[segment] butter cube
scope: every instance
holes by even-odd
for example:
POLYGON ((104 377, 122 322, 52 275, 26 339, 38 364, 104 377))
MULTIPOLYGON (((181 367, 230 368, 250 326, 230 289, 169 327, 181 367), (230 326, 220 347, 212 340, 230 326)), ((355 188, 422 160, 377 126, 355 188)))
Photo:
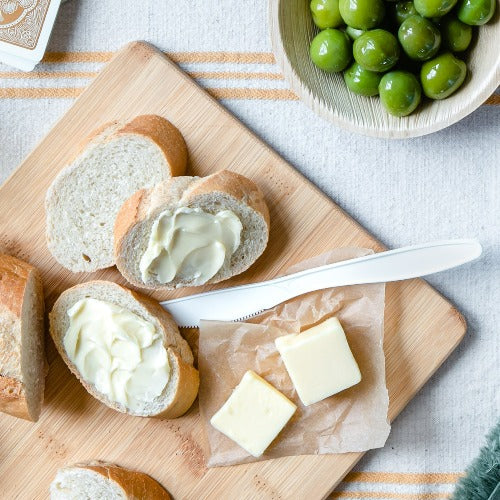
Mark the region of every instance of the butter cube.
POLYGON ((311 405, 357 384, 361 381, 361 373, 349 347, 343 328, 337 318, 330 318, 318 325, 299 334, 292 334, 280 337, 275 340, 275 344, 282 358, 290 377, 301 400, 305 406, 311 405))
POLYGON ((211 424, 218 430, 234 441, 254 457, 260 457, 284 427, 296 410, 296 405, 290 401, 280 392, 253 371, 247 371, 240 382, 224 405, 220 409, 211 419, 211 424))

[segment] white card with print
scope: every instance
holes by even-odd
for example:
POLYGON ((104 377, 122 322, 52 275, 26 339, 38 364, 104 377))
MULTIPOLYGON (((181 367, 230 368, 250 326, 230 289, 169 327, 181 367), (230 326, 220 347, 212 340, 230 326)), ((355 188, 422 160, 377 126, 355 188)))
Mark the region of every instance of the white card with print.
POLYGON ((43 58, 57 14, 61 0, 0 0, 0 61, 26 71, 31 70, 43 58))

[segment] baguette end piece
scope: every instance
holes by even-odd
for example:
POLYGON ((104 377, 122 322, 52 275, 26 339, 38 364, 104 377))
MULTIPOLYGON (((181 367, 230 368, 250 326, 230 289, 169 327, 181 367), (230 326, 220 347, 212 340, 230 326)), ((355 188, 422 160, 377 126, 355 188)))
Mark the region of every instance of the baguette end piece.
POLYGON ((42 282, 38 270, 29 264, 14 257, 0 254, 0 411, 30 421, 38 421, 43 401, 45 379, 44 326, 43 319, 44 307, 42 282))

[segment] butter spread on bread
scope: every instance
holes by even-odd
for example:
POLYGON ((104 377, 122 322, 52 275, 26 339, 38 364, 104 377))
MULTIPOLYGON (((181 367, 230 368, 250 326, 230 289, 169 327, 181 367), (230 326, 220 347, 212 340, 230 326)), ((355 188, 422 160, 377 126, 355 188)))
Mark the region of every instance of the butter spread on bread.
POLYGON ((361 373, 347 341, 345 333, 337 318, 330 318, 318 325, 298 334, 291 334, 279 337, 275 341, 276 346, 282 358, 289 375, 300 398, 304 405, 308 406, 322 400, 357 384, 361 381, 361 373))
POLYGON ((183 279, 191 279, 193 285, 200 285, 205 283, 215 275, 222 267, 226 259, 231 257, 239 246, 241 234, 243 227, 237 216, 231 210, 223 210, 215 214, 206 213, 199 208, 180 207, 172 211, 165 211, 161 213, 153 224, 147 248, 139 263, 143 281, 147 282, 151 273, 159 283, 167 283, 171 281, 177 276, 183 279))
POLYGON ((70 319, 69 327, 63 339, 64 347, 70 360, 74 363, 83 378, 111 400, 135 410, 162 394, 171 374, 166 350, 163 345, 161 336, 153 324, 124 308, 108 302, 91 298, 84 298, 75 303, 67 312, 70 319))
POLYGON ((213 426, 255 457, 260 457, 285 426, 296 410, 296 405, 270 384, 250 369, 244 375, 239 385, 235 388, 227 401, 212 417, 210 421, 213 426))
MULTIPOLYGON (((231 171, 223 170, 206 177, 177 177, 161 183, 150 189, 140 190, 127 200, 119 211, 115 226, 115 258, 118 269, 129 282, 139 287, 161 290, 166 290, 206 283, 216 283, 227 279, 248 269, 265 250, 269 236, 269 213, 261 190, 250 179, 231 171), (167 261, 173 252, 163 252, 161 260, 167 262, 158 269, 150 269, 149 264, 157 254, 165 247, 157 241, 156 236, 160 218, 165 224, 167 234, 172 223, 178 224, 181 219, 181 227, 177 227, 176 237, 191 237, 188 231, 184 232, 188 225, 200 223, 202 227, 194 233, 194 254, 187 259, 181 260, 185 252, 181 249, 173 264, 167 261)), ((182 246, 187 249, 191 244, 182 246)), ((172 242, 176 245, 175 236, 172 242)))
POLYGON ((115 410, 137 416, 175 418, 186 412, 196 398, 199 384, 199 375, 193 364, 194 359, 190 347, 180 333, 172 317, 155 301, 114 283, 105 281, 93 281, 75 286, 65 291, 57 300, 49 316, 51 334, 57 349, 73 374, 77 376, 88 392, 100 401, 115 410))

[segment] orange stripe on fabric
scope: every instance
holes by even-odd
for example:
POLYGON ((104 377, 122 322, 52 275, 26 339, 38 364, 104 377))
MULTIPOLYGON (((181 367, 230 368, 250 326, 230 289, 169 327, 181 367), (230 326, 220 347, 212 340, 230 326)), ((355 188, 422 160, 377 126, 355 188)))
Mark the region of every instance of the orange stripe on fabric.
MULTIPOLYGON (((213 96, 218 99, 250 99, 273 100, 298 100, 298 97, 291 91, 284 89, 260 89, 238 88, 207 88, 206 90, 213 96)), ((80 95, 84 88, 0 88, 0 98, 11 98, 31 99, 42 98, 74 98, 80 95)))
POLYGON ((27 73, 23 72, 0 72, 0 79, 4 78, 7 79, 48 79, 52 78, 56 79, 61 78, 71 79, 80 78, 95 78, 99 72, 66 71, 50 72, 35 71, 27 73))
MULTIPOLYGON (((264 89, 242 88, 206 88, 205 90, 217 99, 252 100, 291 100, 295 101, 299 99, 293 91, 285 89, 264 89)), ((83 92, 84 88, 75 87, 61 88, 17 88, 0 88, 0 99, 26 99, 49 98, 76 98, 83 92)), ((492 101, 487 101, 488 104, 500 105, 500 99, 492 101)))
MULTIPOLYGON (((247 72, 215 71, 211 72, 207 71, 186 72, 193 78, 200 79, 243 79, 280 80, 285 79, 281 74, 269 72, 247 72)), ((46 72, 38 71, 28 73, 22 72, 0 72, 0 78, 13 79, 47 79, 52 78, 56 79, 63 78, 69 79, 82 78, 95 78, 99 72, 65 71, 46 72)))
MULTIPOLYGON (((276 62, 273 53, 259 52, 165 52, 165 54, 177 63, 227 63, 250 64, 272 64, 276 62)), ((95 63, 104 63, 109 61, 113 56, 114 52, 47 52, 42 62, 49 63, 82 63, 86 62, 95 63)))
POLYGON ((260 100, 297 100, 299 99, 295 93, 290 90, 284 89, 262 89, 240 88, 206 88, 207 92, 217 99, 237 99, 260 100))
POLYGON ((83 92, 84 88, 0 88, 0 98, 9 99, 28 99, 51 98, 76 98, 83 92))
POLYGON ((344 491, 340 492, 335 492, 328 498, 335 499, 339 498, 344 499, 381 499, 385 500, 389 499, 412 500, 434 500, 449 499, 452 495, 445 493, 422 493, 418 494, 404 493, 368 491, 344 491))
POLYGON ((446 483, 453 484, 463 475, 458 473, 397 473, 375 472, 351 472, 342 480, 345 482, 357 482, 380 483, 405 484, 441 484, 446 483))
POLYGON ((103 63, 108 62, 113 56, 115 52, 47 52, 44 56, 42 62, 47 63, 67 63, 71 62, 80 63, 88 62, 103 63))
POLYGON ((278 73, 264 72, 187 72, 187 74, 194 78, 201 79, 251 79, 274 80, 284 80, 284 76, 278 73))

